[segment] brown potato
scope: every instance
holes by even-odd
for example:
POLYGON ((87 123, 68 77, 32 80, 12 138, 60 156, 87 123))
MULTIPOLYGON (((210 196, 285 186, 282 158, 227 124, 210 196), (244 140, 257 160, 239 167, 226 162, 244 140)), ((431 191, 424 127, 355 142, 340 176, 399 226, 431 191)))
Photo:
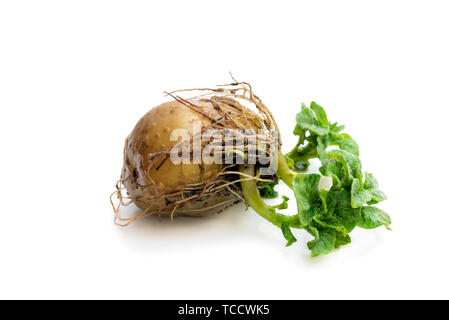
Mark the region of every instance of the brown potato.
POLYGON ((130 197, 139 208, 148 212, 153 211, 159 215, 202 215, 218 211, 240 199, 226 188, 212 194, 203 191, 207 183, 213 183, 219 178, 219 174, 224 167, 220 164, 182 164, 174 164, 167 153, 182 140, 170 141, 171 132, 176 129, 186 129, 192 138, 194 122, 200 122, 203 129, 211 127, 218 121, 222 128, 256 129, 262 126, 260 118, 250 110, 231 99, 221 101, 205 100, 185 101, 181 102, 175 101, 164 103, 151 110, 141 118, 125 142, 124 159, 124 165, 122 171, 122 181, 127 190, 130 197), (190 197, 193 201, 183 201, 190 197))

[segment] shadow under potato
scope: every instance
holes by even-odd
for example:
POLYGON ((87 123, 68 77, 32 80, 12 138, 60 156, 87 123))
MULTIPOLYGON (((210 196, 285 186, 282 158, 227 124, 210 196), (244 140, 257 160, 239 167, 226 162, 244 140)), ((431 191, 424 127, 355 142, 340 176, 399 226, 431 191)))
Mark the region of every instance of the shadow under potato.
MULTIPOLYGON (((274 237, 274 233, 269 232, 269 229, 275 226, 268 225, 257 215, 250 211, 245 211, 245 206, 242 202, 229 208, 218 214, 212 216, 199 218, 185 217, 175 217, 172 222, 169 217, 163 217, 151 216, 140 219, 125 227, 117 228, 121 239, 130 247, 134 249, 148 251, 164 251, 171 250, 175 251, 184 250, 196 250, 197 245, 203 245, 214 246, 227 243, 247 241, 252 238, 253 240, 271 245, 285 244, 281 233, 278 237, 274 237), (179 244, 188 245, 181 248, 179 244), (279 239, 273 243, 273 238, 279 239)), ((135 214, 139 209, 132 205, 126 208, 130 215, 135 214)))

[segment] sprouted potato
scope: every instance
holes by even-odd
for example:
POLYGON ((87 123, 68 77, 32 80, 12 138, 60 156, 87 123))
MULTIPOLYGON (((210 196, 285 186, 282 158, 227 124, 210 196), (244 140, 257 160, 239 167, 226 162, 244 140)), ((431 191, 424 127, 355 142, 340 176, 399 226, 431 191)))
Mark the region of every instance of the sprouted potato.
POLYGON ((117 223, 123 226, 148 215, 168 216, 172 219, 176 216, 204 217, 219 212, 238 202, 244 202, 262 217, 281 229, 288 246, 297 241, 290 228, 305 229, 316 238, 307 244, 313 256, 324 254, 351 242, 349 234, 355 227, 369 229, 384 225, 388 228, 391 221, 387 213, 373 206, 386 198, 371 173, 362 174, 358 145, 348 134, 342 133, 343 127, 328 121, 324 108, 313 102, 308 108, 304 105, 296 117, 296 126, 294 132, 298 137, 298 144, 286 155, 282 154, 279 129, 270 111, 253 92, 249 84, 236 81, 230 84, 213 89, 198 89, 180 90, 168 93, 174 100, 160 105, 143 116, 125 141, 123 170, 114 195, 120 200, 117 206, 111 199, 117 223), (283 195, 281 204, 268 206, 262 198, 274 198, 278 196, 274 188, 280 179, 294 191, 298 213, 291 215, 280 214, 279 210, 287 209, 288 198, 283 195), (123 217, 120 213, 120 207, 133 203, 142 211, 133 217, 123 217), (313 157, 321 161, 320 173, 304 173, 313 157), (200 92, 195 96, 183 99, 179 94, 194 91, 200 92), (323 189, 323 180, 332 181, 332 185, 323 189), (123 189, 127 190, 127 198, 122 193, 123 189))

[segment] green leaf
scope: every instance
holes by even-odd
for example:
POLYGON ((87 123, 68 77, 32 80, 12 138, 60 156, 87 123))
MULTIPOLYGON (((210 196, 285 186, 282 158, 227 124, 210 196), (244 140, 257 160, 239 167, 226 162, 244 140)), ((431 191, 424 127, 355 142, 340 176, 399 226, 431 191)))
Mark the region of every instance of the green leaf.
POLYGON ((351 185, 354 178, 357 179, 362 180, 363 176, 361 170, 362 166, 360 161, 357 156, 343 150, 336 149, 334 150, 330 150, 327 154, 328 159, 334 159, 342 164, 342 167, 345 173, 345 177, 342 182, 343 184, 347 185, 351 185))
POLYGON ((382 201, 386 199, 386 195, 381 191, 377 188, 378 184, 376 179, 371 175, 373 174, 365 173, 365 181, 362 183, 361 181, 354 179, 351 188, 351 203, 353 208, 357 208, 361 207, 365 204, 375 204, 382 201))
POLYGON ((310 107, 315 113, 317 119, 320 124, 324 126, 328 126, 329 124, 325 110, 319 105, 316 102, 312 101, 310 107))
POLYGON ((333 123, 331 123, 330 126, 330 133, 334 135, 338 135, 345 127, 344 125, 339 126, 337 122, 333 123))
POLYGON ((361 209, 355 209, 344 207, 340 207, 342 208, 337 208, 334 212, 334 213, 338 220, 340 225, 344 227, 346 231, 345 233, 347 234, 351 232, 357 225, 361 219, 360 214, 361 209))
POLYGON ((360 209, 344 208, 337 208, 327 215, 322 215, 314 218, 314 220, 320 227, 324 227, 336 230, 344 235, 346 235, 354 229, 357 225, 360 220, 360 209))
POLYGON ((327 163, 327 169, 326 171, 328 175, 331 175, 332 179, 332 183, 333 189, 337 189, 341 188, 342 184, 342 181, 345 179, 346 175, 345 171, 343 169, 343 164, 339 162, 334 159, 330 159, 327 163))
POLYGON ((285 239, 287 240, 287 244, 286 245, 287 247, 297 241, 297 239, 296 239, 291 231, 289 224, 284 222, 281 226, 281 229, 285 239))
POLYGON ((336 242, 336 231, 331 229, 319 229, 311 226, 308 230, 315 238, 315 240, 309 241, 307 245, 311 252, 311 256, 314 257, 324 254, 327 254, 334 250, 336 242))
POLYGON ((323 213, 327 213, 327 200, 329 193, 330 192, 324 189, 320 189, 318 192, 318 195, 321 201, 323 213))
POLYGON ((370 206, 366 206, 361 209, 361 219, 358 224, 359 227, 366 229, 372 229, 384 225, 389 229, 389 225, 391 224, 391 219, 389 215, 385 212, 381 210, 376 207, 370 206))
MULTIPOLYGON (((326 136, 329 132, 329 125, 327 124, 320 123, 316 114, 312 109, 303 106, 302 110, 296 115, 297 128, 295 128, 295 132, 299 132, 301 130, 307 130, 315 134, 321 136, 326 136)), ((321 117, 320 119, 322 122, 323 120, 321 117)))
POLYGON ((319 226, 321 228, 332 229, 336 231, 345 234, 349 233, 347 231, 337 218, 336 216, 332 215, 326 215, 328 216, 323 216, 315 217, 314 219, 315 225, 319 226))
POLYGON ((312 220, 320 211, 321 200, 320 200, 318 187, 321 176, 318 174, 298 174, 295 178, 292 184, 293 189, 297 203, 297 207, 299 216, 300 223, 304 226, 308 226, 312 220))
POLYGON ((326 175, 327 165, 328 160, 326 150, 327 146, 326 140, 320 137, 318 137, 317 140, 317 153, 322 165, 323 170, 322 174, 325 175, 326 175))
POLYGON ((378 203, 387 199, 387 197, 381 190, 377 189, 373 189, 370 191, 372 195, 372 200, 369 201, 368 204, 374 204, 378 203))
POLYGON ((340 134, 337 140, 337 143, 340 148, 341 149, 350 153, 353 154, 358 157, 359 155, 359 147, 355 140, 352 139, 348 134, 344 133, 343 133, 341 134, 340 134))
POLYGON ((378 183, 377 181, 371 173, 367 173, 366 171, 365 175, 365 179, 364 186, 366 189, 377 189, 378 187, 378 183))
POLYGON ((330 175, 332 179, 332 187, 335 189, 340 189, 342 186, 340 179, 335 174, 331 173, 330 174, 330 175))
POLYGON ((372 196, 371 200, 366 203, 370 204, 374 204, 378 203, 387 199, 386 195, 380 190, 378 188, 378 183, 377 181, 372 174, 368 173, 365 173, 365 177, 364 188, 370 191, 372 196))
POLYGON ((278 193, 274 190, 274 188, 278 183, 278 181, 274 182, 262 182, 259 187, 260 188, 259 191, 261 196, 267 198, 276 198, 278 197, 278 193))
POLYGON ((349 235, 344 235, 340 233, 337 233, 336 238, 335 248, 338 248, 343 245, 347 245, 347 244, 351 243, 351 239, 349 235))
POLYGON ((350 191, 342 188, 340 189, 334 189, 334 185, 329 192, 327 198, 327 205, 328 211, 335 210, 341 208, 351 208, 352 210, 351 204, 351 200, 350 191))
POLYGON ((288 204, 289 198, 285 196, 282 196, 283 201, 282 203, 278 205, 272 206, 274 209, 278 209, 283 210, 281 209, 286 209, 288 208, 288 204))
POLYGON ((352 183, 351 190, 351 204, 352 208, 357 208, 361 207, 372 199, 372 193, 368 190, 364 190, 362 184, 359 180, 355 179, 354 179, 352 183))

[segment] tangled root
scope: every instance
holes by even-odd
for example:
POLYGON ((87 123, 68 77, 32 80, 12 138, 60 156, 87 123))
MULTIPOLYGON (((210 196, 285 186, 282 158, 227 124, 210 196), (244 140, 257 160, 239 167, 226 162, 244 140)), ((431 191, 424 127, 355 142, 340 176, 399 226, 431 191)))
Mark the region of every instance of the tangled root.
MULTIPOLYGON (((146 184, 141 184, 126 165, 126 143, 124 152, 125 163, 120 180, 116 183, 116 189, 109 198, 115 214, 115 223, 121 226, 125 226, 138 219, 153 215, 160 216, 169 216, 171 220, 176 216, 203 217, 218 213, 238 202, 244 202, 240 186, 240 181, 253 180, 261 182, 272 182, 277 175, 265 176, 248 176, 238 170, 239 163, 247 164, 246 155, 250 152, 256 152, 266 158, 263 163, 269 163, 273 156, 270 148, 274 143, 279 149, 281 144, 279 130, 270 111, 254 93, 249 83, 236 81, 233 77, 234 82, 214 88, 206 88, 184 89, 165 93, 210 121, 210 125, 202 129, 201 134, 208 130, 225 130, 230 128, 245 131, 250 126, 252 130, 250 134, 243 134, 238 130, 234 130, 232 139, 241 139, 243 144, 233 147, 232 154, 235 160, 240 156, 240 162, 234 160, 231 164, 221 166, 220 170, 200 183, 188 183, 170 188, 155 181, 151 177, 150 170, 157 170, 169 159, 173 146, 162 151, 149 154, 147 160, 149 164, 146 168, 146 184), (133 216, 129 217, 121 216, 120 208, 128 206, 135 203, 143 211, 133 216), (208 114, 203 112, 199 104, 210 103, 218 113, 219 117, 212 117, 208 114), (182 98, 179 93, 198 92, 190 98, 182 98), (257 113, 244 106, 243 103, 249 103, 257 108, 257 113), (123 189, 128 189, 129 196, 123 196, 123 189), (134 185, 138 192, 131 192, 134 185)), ((227 139, 231 139, 227 136, 216 146, 214 156, 224 158, 229 155, 229 149, 225 148, 227 139)), ((257 162, 255 168, 265 166, 257 162)), ((180 143, 193 143, 189 140, 180 143)))

